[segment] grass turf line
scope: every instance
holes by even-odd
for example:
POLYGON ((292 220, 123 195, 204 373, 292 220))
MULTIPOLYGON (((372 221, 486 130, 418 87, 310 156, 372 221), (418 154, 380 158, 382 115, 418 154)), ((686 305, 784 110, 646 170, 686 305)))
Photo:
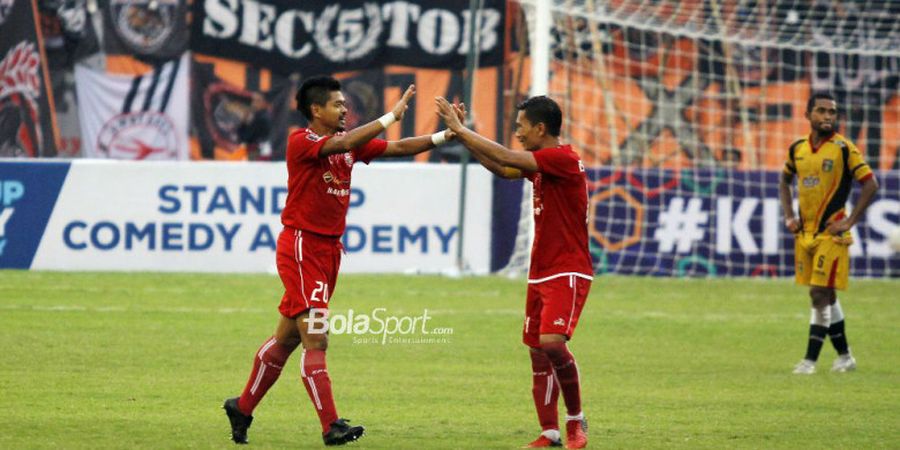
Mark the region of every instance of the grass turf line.
MULTIPOLYGON (((710 279, 690 280, 604 276, 597 278, 571 346, 580 366, 585 410, 590 421, 590 446, 637 448, 790 448, 820 446, 831 448, 887 448, 900 446, 899 336, 900 307, 895 300, 900 283, 888 280, 852 280, 850 291, 840 294, 847 318, 847 333, 860 370, 853 374, 828 373, 835 352, 827 342, 816 375, 801 378, 789 372, 805 351, 808 315, 806 291, 787 280, 710 279)), ((281 290, 276 276, 245 275, 72 273, 0 271, 0 345, 4 350, 0 371, 0 387, 6 414, 0 425, 0 448, 229 448, 227 421, 220 407, 224 397, 237 395, 245 384, 254 353, 274 327, 281 290)), ((418 315, 429 309, 429 327, 452 327, 447 344, 356 344, 352 335, 332 335, 328 362, 340 414, 368 427, 367 435, 354 448, 516 448, 536 437, 539 431, 531 399, 529 357, 520 341, 525 282, 492 277, 456 279, 383 275, 342 276, 332 300, 333 311, 371 314, 374 308, 386 307, 386 315, 418 315)), ((250 435, 252 449, 321 447, 318 421, 299 379, 299 358, 295 354, 258 410, 250 435)))

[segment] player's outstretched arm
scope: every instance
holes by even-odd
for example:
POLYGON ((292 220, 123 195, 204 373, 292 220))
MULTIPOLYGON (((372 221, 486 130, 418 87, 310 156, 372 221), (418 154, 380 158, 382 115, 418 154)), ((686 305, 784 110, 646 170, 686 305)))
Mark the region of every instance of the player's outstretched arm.
POLYGON ((382 157, 398 157, 415 155, 422 152, 435 148, 440 145, 455 138, 455 134, 447 128, 432 135, 428 135, 406 138, 396 141, 389 141, 382 157))
MULTIPOLYGON (((475 159, 485 168, 499 177, 509 179, 516 179, 524 177, 522 171, 514 168, 503 166, 487 157, 487 155, 470 152, 475 159)), ((466 109, 465 104, 461 103, 457 105, 452 105, 461 124, 465 122, 466 114, 466 109)))
MULTIPOLYGON (((436 97, 437 113, 444 121, 450 130, 456 133, 456 137, 481 163, 485 159, 492 161, 501 167, 517 169, 521 171, 538 172, 538 165, 533 155, 529 152, 514 151, 488 139, 465 127, 460 120, 453 106, 443 97, 436 97)), ((486 166, 490 170, 495 173, 490 167, 486 166)))
POLYGON ((872 201, 878 189, 879 185, 875 177, 871 175, 863 184, 859 199, 856 203, 851 214, 846 218, 832 223, 828 228, 829 233, 835 235, 842 233, 848 230, 859 221, 872 201))
POLYGON ((401 120, 408 108, 408 103, 415 93, 415 85, 410 85, 404 93, 402 97, 391 111, 378 119, 361 126, 354 128, 345 134, 334 136, 325 143, 320 150, 319 155, 321 157, 327 156, 333 154, 346 152, 365 143, 374 138, 395 122, 401 120))
POLYGON ((800 221, 795 217, 793 209, 793 200, 791 190, 791 185, 793 182, 794 174, 790 173, 782 173, 779 185, 779 197, 785 220, 785 227, 792 233, 796 233, 800 231, 801 227, 800 221))

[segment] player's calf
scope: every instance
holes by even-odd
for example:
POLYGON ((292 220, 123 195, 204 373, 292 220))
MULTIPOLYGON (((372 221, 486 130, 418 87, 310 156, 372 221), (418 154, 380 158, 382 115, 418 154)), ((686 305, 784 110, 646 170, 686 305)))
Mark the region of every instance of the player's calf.
POLYGON ((565 341, 554 341, 552 342, 542 342, 541 347, 551 362, 565 402, 568 414, 573 416, 581 414, 580 381, 577 364, 574 357, 569 350, 565 341))

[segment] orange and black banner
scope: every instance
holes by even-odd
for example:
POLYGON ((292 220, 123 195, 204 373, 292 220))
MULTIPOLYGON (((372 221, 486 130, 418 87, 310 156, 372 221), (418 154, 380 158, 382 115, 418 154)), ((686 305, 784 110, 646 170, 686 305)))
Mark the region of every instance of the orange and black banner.
POLYGON ((0 2, 0 157, 46 157, 55 156, 57 152, 52 93, 43 52, 36 5, 36 0, 0 2))
MULTIPOLYGON (((191 159, 240 160, 280 160, 284 158, 287 136, 295 128, 305 126, 307 122, 296 109, 294 98, 302 79, 298 76, 286 76, 242 62, 196 54, 192 57, 191 80, 191 159), (258 128, 248 135, 242 129, 258 128)), ((348 102, 347 128, 351 129, 379 117, 396 103, 408 85, 415 84, 418 92, 410 103, 410 112, 399 125, 386 131, 385 138, 394 140, 406 137, 434 133, 444 127, 435 114, 434 97, 441 96, 458 101, 462 99, 464 83, 464 71, 429 69, 400 66, 390 66, 332 74, 342 82, 342 90, 348 102)), ((475 126, 479 133, 496 140, 502 115, 500 100, 502 73, 497 66, 477 70, 478 95, 474 96, 470 108, 476 121, 475 126)), ((404 159, 425 162, 455 161, 459 156, 440 149, 404 159)))
POLYGON ((296 81, 244 63, 194 54, 191 67, 191 158, 196 159, 238 160, 283 159, 289 128, 299 120, 292 107, 293 93, 296 81), (242 128, 252 123, 254 119, 265 122, 265 128, 248 137, 242 132, 242 128))

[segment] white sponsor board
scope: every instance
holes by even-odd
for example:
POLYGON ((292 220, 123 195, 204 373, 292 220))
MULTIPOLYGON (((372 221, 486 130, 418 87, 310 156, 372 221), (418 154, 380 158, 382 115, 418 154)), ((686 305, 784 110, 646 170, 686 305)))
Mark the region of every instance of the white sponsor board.
MULTIPOLYGON (((258 272, 275 271, 275 242, 281 229, 280 212, 287 196, 285 163, 224 163, 134 162, 91 160, 73 162, 32 263, 32 269, 207 272, 258 272)), ((460 170, 458 166, 399 163, 379 163, 355 167, 342 272, 440 272, 455 268, 460 170)), ((466 214, 465 253, 468 265, 475 274, 489 272, 492 176, 479 167, 469 167, 466 214)))

